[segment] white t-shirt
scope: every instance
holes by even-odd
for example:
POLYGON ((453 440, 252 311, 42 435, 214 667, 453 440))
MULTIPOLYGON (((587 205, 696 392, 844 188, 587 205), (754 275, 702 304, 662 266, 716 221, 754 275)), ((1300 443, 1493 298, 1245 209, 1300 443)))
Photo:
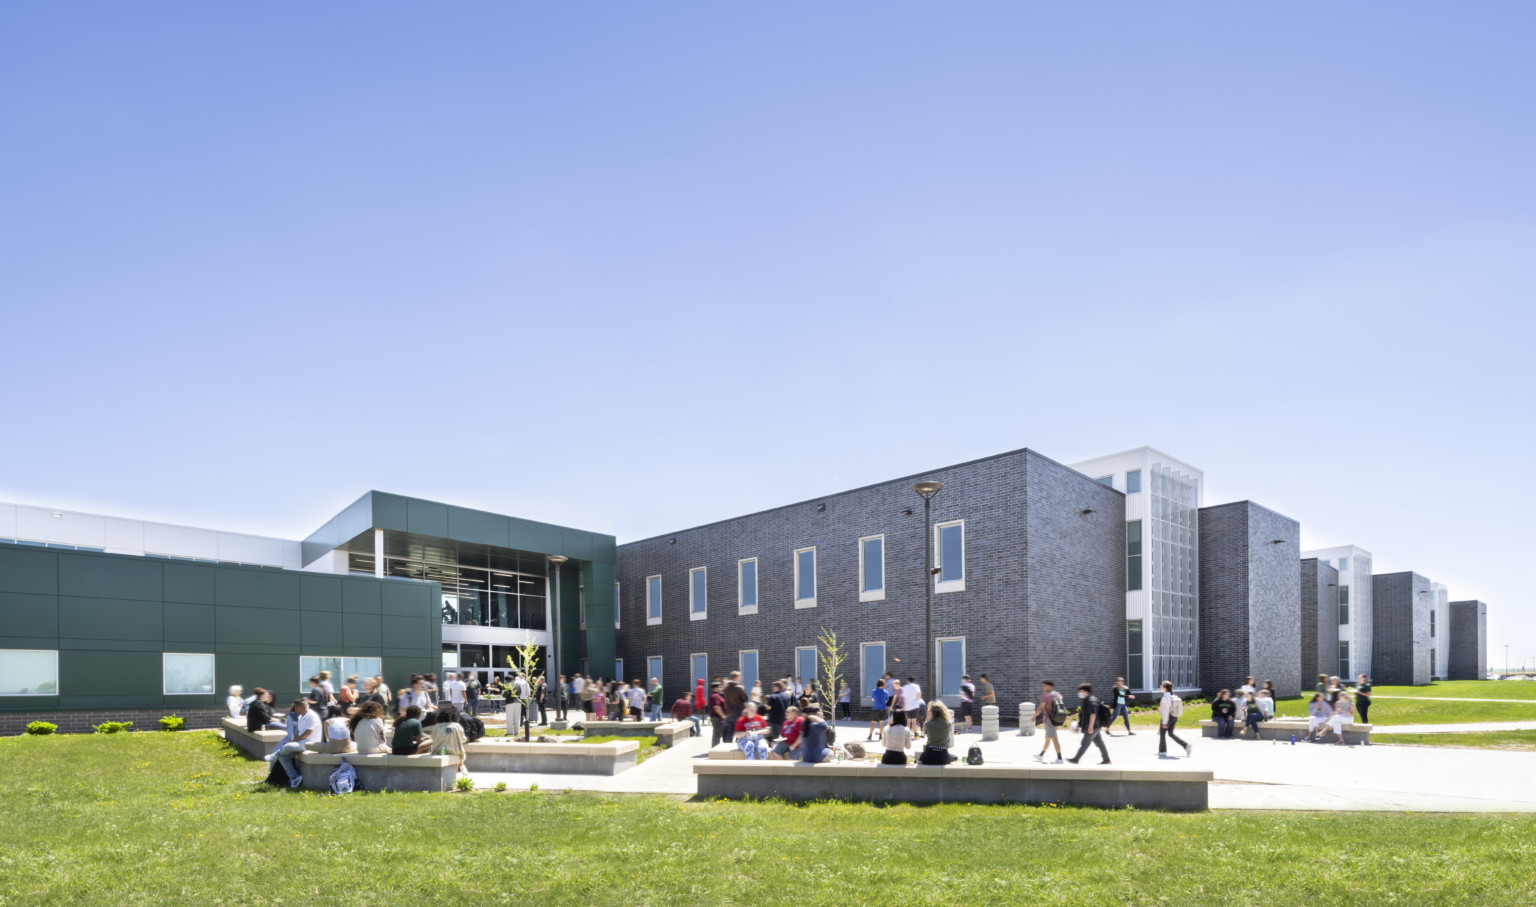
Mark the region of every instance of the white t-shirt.
POLYGON ((910 739, 910 732, 904 724, 895 723, 886 727, 883 733, 883 745, 886 750, 904 751, 908 746, 910 739))
POLYGON ((571 680, 571 689, 574 694, 579 695, 584 688, 586 684, 585 678, 579 677, 571 680))
POLYGON ((1238 691, 1240 694, 1245 693, 1255 693, 1256 689, 1253 685, 1245 683, 1239 687, 1238 691))
POLYGON ((348 720, 344 718, 338 718, 327 720, 325 728, 327 740, 345 740, 350 738, 350 729, 348 720))
POLYGON ((915 682, 910 682, 901 687, 901 693, 902 707, 909 711, 918 708, 922 700, 921 690, 919 685, 915 682))
POLYGON ((321 741, 321 720, 315 710, 309 710, 300 716, 290 713, 288 722, 290 727, 289 740, 298 741, 307 745, 313 743, 318 745, 321 741), (300 740, 305 731, 310 731, 309 735, 300 740))
POLYGON ((245 701, 242 697, 232 695, 227 697, 226 703, 230 717, 240 717, 241 709, 245 701))
POLYGON ((465 700, 465 694, 466 686, 464 682, 457 679, 447 681, 443 685, 443 690, 448 697, 450 702, 457 704, 463 704, 465 700))
POLYGON ((639 687, 631 687, 628 694, 629 702, 631 706, 636 708, 643 707, 646 701, 646 695, 644 690, 639 687))
POLYGON ((527 699, 530 694, 530 688, 527 682, 520 676, 513 681, 513 686, 516 698, 521 699, 527 699))

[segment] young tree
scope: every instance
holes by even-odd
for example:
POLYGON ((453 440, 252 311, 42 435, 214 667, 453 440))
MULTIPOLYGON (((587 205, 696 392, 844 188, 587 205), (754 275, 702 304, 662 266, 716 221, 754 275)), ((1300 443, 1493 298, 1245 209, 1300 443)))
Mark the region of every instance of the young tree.
POLYGON ((818 639, 818 662, 820 669, 823 700, 828 703, 829 719, 835 727, 838 695, 844 679, 840 673, 840 667, 847 657, 846 646, 839 641, 836 632, 820 627, 818 639))
MULTIPOLYGON (((541 670, 537 673, 542 646, 532 641, 526 631, 524 644, 513 647, 513 654, 507 657, 508 664, 519 672, 528 685, 528 696, 518 698, 522 705, 525 742, 531 737, 531 706, 532 700, 539 686, 544 680, 544 675, 541 670)), ((513 688, 508 688, 507 695, 509 699, 514 695, 513 688)), ((515 736, 514 729, 508 728, 509 735, 515 736)))

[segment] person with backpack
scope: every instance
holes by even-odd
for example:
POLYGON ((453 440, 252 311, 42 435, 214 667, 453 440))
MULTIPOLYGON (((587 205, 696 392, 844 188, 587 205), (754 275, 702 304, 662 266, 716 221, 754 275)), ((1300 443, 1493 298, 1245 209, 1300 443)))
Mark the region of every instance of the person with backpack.
POLYGON ((889 718, 888 706, 890 701, 890 693, 886 688, 886 683, 885 679, 879 679, 875 689, 871 692, 872 708, 872 717, 870 730, 865 742, 873 741, 880 728, 889 718))
POLYGON ((1110 724, 1112 725, 1114 720, 1123 718, 1129 736, 1134 734, 1129 721, 1129 713, 1128 709, 1130 701, 1135 698, 1125 681, 1123 677, 1117 677, 1112 692, 1112 702, 1113 706, 1110 724))
POLYGON ((478 711, 481 692, 482 687, 478 677, 478 672, 465 672, 464 693, 466 701, 466 712, 471 716, 478 716, 478 711))
POLYGON ((1041 699, 1034 714, 1034 722, 1043 729, 1044 741, 1041 752, 1035 756, 1036 761, 1044 762, 1048 750, 1054 744, 1056 751, 1055 765, 1063 762, 1063 756, 1057 730, 1066 718, 1061 695, 1055 691, 1053 682, 1044 680, 1041 684, 1041 699))
POLYGON ((1184 749, 1187 758, 1192 752, 1191 745, 1176 735, 1174 731, 1178 720, 1183 711, 1183 700, 1173 692, 1173 684, 1164 680, 1161 685, 1162 695, 1159 705, 1160 725, 1158 758, 1167 758, 1166 741, 1170 738, 1184 749))
POLYGON ((1079 715, 1079 729, 1082 735, 1082 740, 1077 754, 1066 761, 1077 765, 1091 744, 1097 746, 1102 756, 1101 765, 1111 764, 1111 760, 1106 746, 1102 738, 1102 732, 1112 715, 1109 706, 1094 695, 1092 685, 1085 683, 1080 685, 1077 692, 1080 704, 1079 715))

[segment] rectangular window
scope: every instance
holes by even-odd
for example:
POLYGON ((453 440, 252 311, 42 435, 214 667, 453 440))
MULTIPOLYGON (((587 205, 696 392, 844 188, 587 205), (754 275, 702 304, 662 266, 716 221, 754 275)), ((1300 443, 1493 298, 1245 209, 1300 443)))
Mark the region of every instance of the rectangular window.
POLYGON ((965 590, 964 551, 964 521, 953 521, 936 525, 935 529, 938 572, 936 576, 935 592, 939 593, 965 590))
POLYGON ((1141 470, 1137 469, 1128 471, 1126 475, 1126 487, 1125 491, 1128 494, 1141 492, 1141 470))
POLYGON ((658 625, 662 623, 662 578, 659 574, 647 577, 647 591, 646 595, 647 609, 647 625, 658 625))
POLYGON ((797 549, 794 554, 794 570, 795 608, 811 608, 816 606, 816 547, 797 549))
POLYGON ((739 654, 739 670, 741 674, 741 685, 749 691, 753 684, 759 680, 758 671, 758 650, 741 650, 739 654))
POLYGON ((965 672, 965 640, 962 636, 936 639, 937 677, 941 697, 959 697, 961 680, 965 672))
POLYGON ((1344 678, 1351 676, 1349 653, 1349 642, 1346 640, 1341 640, 1338 645, 1339 661, 1339 677, 1344 678))
POLYGON ((1126 522, 1126 591, 1135 591, 1143 589, 1142 550, 1142 521, 1136 520, 1126 522))
POLYGON ((342 660, 341 656, 301 656, 298 683, 298 688, 301 694, 307 693, 310 689, 309 678, 318 676, 322 671, 329 671, 331 675, 331 682, 333 687, 339 686, 341 682, 342 660))
POLYGON ((621 681, 625 679, 624 658, 616 658, 615 663, 613 680, 617 680, 621 681))
POLYGON ((872 706, 872 693, 877 683, 886 671, 886 648, 883 642, 861 644, 860 661, 860 686, 859 695, 864 704, 872 706))
POLYGON ((709 680, 708 673, 708 658, 707 653, 692 653, 690 657, 690 666, 691 680, 690 693, 700 680, 705 681, 707 693, 709 680))
POLYGON ((0 696, 59 696, 58 673, 58 651, 52 650, 0 649, 0 696))
POLYGON ((163 694, 168 695, 201 695, 214 693, 215 680, 215 656, 210 654, 175 653, 165 652, 163 656, 163 694))
POLYGON ((757 557, 738 560, 738 611, 739 615, 756 614, 758 609, 757 557))
POLYGON ((1127 622, 1127 677, 1128 685, 1134 690, 1148 689, 1143 675, 1144 655, 1142 635, 1142 620, 1132 620, 1127 622))
POLYGON ((1431 649, 1429 653, 1430 658, 1431 674, 1432 679, 1438 674, 1437 667, 1436 650, 1431 649))
POLYGON ((707 618, 707 567, 699 567, 690 570, 689 596, 691 620, 701 620, 707 618))
POLYGON ((862 538, 859 542, 859 574, 860 578, 859 601, 864 602, 885 599, 884 578, 883 547, 884 539, 882 535, 862 538))
POLYGON ((1102 476, 1095 479, 1094 481, 1106 487, 1113 488, 1113 478, 1112 474, 1107 476, 1102 476))
POLYGON ((663 677, 663 658, 660 656, 649 656, 646 661, 647 667, 647 676, 641 680, 646 684, 647 692, 649 689, 649 684, 652 677, 660 683, 663 677))
MULTIPOLYGON (((817 674, 818 666, 818 649, 813 646, 798 647, 795 651, 795 675, 805 682, 815 681, 819 679, 817 674)), ((823 701, 826 702, 826 691, 823 691, 823 701)))
POLYGON ((617 581, 613 583, 614 595, 614 624, 615 630, 621 629, 621 584, 617 581))
POLYGON ((1340 625, 1348 625, 1350 621, 1349 604, 1341 604, 1338 609, 1339 613, 1339 621, 1340 625))
POLYGON ((1431 638, 1436 637, 1436 612, 1432 609, 1429 613, 1429 634, 1431 638))
POLYGON ((1349 557, 1342 557, 1338 559, 1338 565, 1337 569, 1341 572, 1345 572, 1349 570, 1349 557))
POLYGON ((1339 594, 1338 601, 1340 605, 1348 605, 1350 602, 1349 589, 1351 588, 1347 585, 1340 585, 1338 588, 1339 594))

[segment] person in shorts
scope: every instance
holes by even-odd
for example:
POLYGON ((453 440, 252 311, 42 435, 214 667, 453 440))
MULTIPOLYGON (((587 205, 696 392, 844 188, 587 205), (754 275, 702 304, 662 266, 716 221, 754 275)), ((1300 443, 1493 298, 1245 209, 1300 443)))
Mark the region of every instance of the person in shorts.
POLYGON ((873 708, 871 726, 866 742, 873 741, 883 725, 889 720, 889 709, 890 693, 886 688, 886 683, 885 679, 880 679, 871 694, 873 708))
POLYGON ((1053 712, 1061 707, 1062 698, 1054 689, 1054 684, 1048 680, 1041 684, 1042 693, 1034 717, 1035 723, 1043 728, 1044 740, 1041 752, 1035 756, 1036 761, 1044 762, 1049 748, 1054 744, 1056 751, 1055 764, 1062 764, 1063 758, 1057 727, 1052 718, 1053 712))
POLYGON ((964 733, 970 733, 972 726, 973 717, 980 717, 975 715, 977 707, 976 702, 977 691, 968 674, 962 676, 962 681, 959 688, 960 704, 959 716, 964 722, 964 733))

